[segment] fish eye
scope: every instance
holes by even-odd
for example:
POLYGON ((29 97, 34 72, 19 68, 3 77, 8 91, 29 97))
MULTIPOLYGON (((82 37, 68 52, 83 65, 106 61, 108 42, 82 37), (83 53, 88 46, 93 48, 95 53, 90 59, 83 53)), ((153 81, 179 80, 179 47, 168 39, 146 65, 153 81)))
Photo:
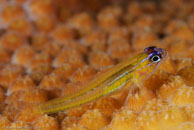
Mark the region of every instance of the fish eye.
POLYGON ((152 55, 154 56, 150 57, 150 61, 154 63, 156 63, 160 62, 161 58, 159 55, 152 55))

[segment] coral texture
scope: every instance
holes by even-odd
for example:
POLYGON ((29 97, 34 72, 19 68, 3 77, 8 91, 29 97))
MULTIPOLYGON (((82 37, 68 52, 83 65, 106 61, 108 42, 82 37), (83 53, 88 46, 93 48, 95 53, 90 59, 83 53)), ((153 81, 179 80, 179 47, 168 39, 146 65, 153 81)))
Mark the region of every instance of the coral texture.
POLYGON ((91 130, 194 130, 194 25, 194 0, 144 0, 140 1, 136 0, 68 0, 0 0, 0 130, 15 130, 17 129, 26 130, 91 130), (76 92, 80 92, 90 80, 96 78, 113 66, 128 58, 142 52, 144 48, 150 46, 156 46, 165 49, 169 54, 159 68, 136 89, 134 85, 127 86, 117 93, 105 96, 90 103, 69 109, 64 112, 58 112, 54 114, 40 114, 34 107, 49 100, 60 97, 64 97, 72 95, 76 92), (143 88, 150 91, 150 95, 146 95, 138 91, 143 88))

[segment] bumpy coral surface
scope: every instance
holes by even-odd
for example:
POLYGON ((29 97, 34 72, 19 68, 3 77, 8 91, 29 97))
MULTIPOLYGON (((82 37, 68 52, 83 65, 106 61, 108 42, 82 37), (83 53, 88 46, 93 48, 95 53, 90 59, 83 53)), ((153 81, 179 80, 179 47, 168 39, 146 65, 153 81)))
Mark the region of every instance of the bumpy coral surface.
POLYGON ((168 0, 156 1, 146 0, 142 1, 134 0, 127 1, 127 0, 60 0, 0 0, 0 130, 14 130, 18 129, 25 130, 99 130, 194 130, 194 25, 194 0, 168 0), (71 95, 83 89, 88 82, 108 69, 129 57, 142 52, 145 47, 152 45, 163 48, 168 52, 168 56, 156 71, 142 83, 142 87, 150 91, 150 95, 144 95, 135 90, 135 86, 131 86, 111 95, 102 98, 87 104, 53 114, 41 114, 33 107, 52 99, 71 95))

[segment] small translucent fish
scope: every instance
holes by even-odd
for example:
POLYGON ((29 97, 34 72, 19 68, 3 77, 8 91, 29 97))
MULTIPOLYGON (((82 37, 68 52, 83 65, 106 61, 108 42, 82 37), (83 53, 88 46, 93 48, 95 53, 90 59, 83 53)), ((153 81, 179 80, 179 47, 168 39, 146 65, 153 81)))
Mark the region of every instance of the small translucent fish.
POLYGON ((153 71, 157 68, 166 55, 166 52, 162 49, 152 46, 147 48, 143 52, 116 65, 111 68, 107 71, 103 73, 98 76, 93 80, 84 86, 83 89, 78 92, 76 92, 71 95, 70 96, 57 98, 39 105, 35 107, 38 113, 47 114, 55 113, 59 111, 62 111, 90 102, 117 91, 123 87, 130 83, 135 83, 136 86, 140 87, 143 80, 151 75, 153 71))

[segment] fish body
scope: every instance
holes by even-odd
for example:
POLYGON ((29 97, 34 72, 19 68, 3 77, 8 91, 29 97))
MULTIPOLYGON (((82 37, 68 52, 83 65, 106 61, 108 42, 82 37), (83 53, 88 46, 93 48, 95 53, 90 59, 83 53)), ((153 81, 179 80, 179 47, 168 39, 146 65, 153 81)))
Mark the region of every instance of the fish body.
POLYGON ((120 63, 114 66, 107 71, 99 75, 93 80, 91 81, 83 87, 83 89, 69 96, 57 98, 39 105, 36 108, 38 113, 46 114, 55 113, 59 111, 63 111, 90 102, 117 91, 127 84, 131 83, 135 83, 138 87, 142 87, 141 86, 142 81, 148 77, 157 67, 164 57, 165 57, 166 53, 163 49, 159 49, 155 47, 148 47, 141 53, 131 58, 127 59, 120 63))

